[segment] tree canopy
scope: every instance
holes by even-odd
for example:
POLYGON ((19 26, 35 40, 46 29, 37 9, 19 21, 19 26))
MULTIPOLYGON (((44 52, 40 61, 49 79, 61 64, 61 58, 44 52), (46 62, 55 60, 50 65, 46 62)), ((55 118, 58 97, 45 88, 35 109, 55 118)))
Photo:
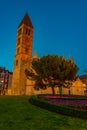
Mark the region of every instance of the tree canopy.
POLYGON ((75 80, 77 75, 78 69, 77 65, 74 63, 73 59, 69 58, 70 59, 67 59, 63 56, 52 55, 42 56, 39 60, 33 60, 32 63, 31 69, 28 70, 27 68, 25 71, 25 73, 28 79, 29 78, 31 77, 34 81, 35 79, 35 89, 39 90, 40 89, 46 89, 47 87, 51 87, 52 89, 53 94, 55 93, 54 88, 54 87, 58 86, 56 87, 66 87, 69 82, 69 81, 71 81, 75 80), (66 82, 67 80, 68 82, 66 82))

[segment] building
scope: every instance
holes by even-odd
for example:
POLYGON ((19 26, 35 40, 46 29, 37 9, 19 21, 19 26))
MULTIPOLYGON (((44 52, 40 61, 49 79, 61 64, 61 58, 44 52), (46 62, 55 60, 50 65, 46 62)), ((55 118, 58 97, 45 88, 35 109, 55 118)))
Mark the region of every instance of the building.
POLYGON ((26 67, 27 69, 30 65, 30 64, 32 57, 32 47, 33 31, 33 26, 29 17, 28 14, 26 14, 23 19, 19 25, 17 30, 16 45, 16 49, 14 61, 13 79, 12 80, 12 94, 23 95, 27 94, 26 93, 26 77, 24 72, 26 67))
MULTIPOLYGON (((34 56, 32 56, 32 47, 33 33, 34 29, 31 21, 28 15, 29 14, 25 14, 24 18, 22 20, 17 29, 16 46, 16 48, 14 60, 14 66, 12 82, 12 87, 11 94, 14 95, 28 95, 41 94, 52 93, 52 91, 50 87, 48 89, 44 90, 37 91, 33 89, 35 88, 33 87, 35 82, 33 80, 29 79, 27 79, 25 73, 25 69, 29 69, 31 66, 31 62, 33 58, 37 60, 38 60, 38 57, 35 51, 34 56)), ((82 95, 87 94, 87 86, 86 88, 87 76, 85 79, 86 82, 84 82, 83 77, 79 77, 79 78, 71 84, 73 85, 68 88, 63 88, 62 90, 64 94, 65 94, 82 95)), ((58 93, 59 93, 59 91, 58 86, 56 89, 55 87, 55 92, 58 93)), ((72 60, 71 58, 72 62, 74 62, 73 58, 72 60)))
POLYGON ((1 95, 5 95, 8 94, 8 90, 11 88, 12 84, 12 72, 11 72, 7 70, 3 67, 0 67, 0 93, 1 95))
POLYGON ((24 71, 25 71, 26 68, 29 69, 31 65, 31 62, 34 57, 34 59, 38 59, 36 52, 35 51, 33 58, 32 56, 32 45, 33 35, 33 31, 34 29, 30 19, 28 15, 29 14, 25 14, 25 15, 18 27, 17 31, 16 44, 16 48, 14 62, 13 78, 12 81, 12 94, 15 95, 30 95, 34 94, 50 92, 52 90, 48 91, 50 90, 42 91, 42 90, 38 92, 34 90, 33 85, 34 87, 34 81, 27 79, 24 71))
POLYGON ((80 76, 80 80, 81 80, 84 86, 84 95, 87 95, 87 74, 85 75, 80 76))

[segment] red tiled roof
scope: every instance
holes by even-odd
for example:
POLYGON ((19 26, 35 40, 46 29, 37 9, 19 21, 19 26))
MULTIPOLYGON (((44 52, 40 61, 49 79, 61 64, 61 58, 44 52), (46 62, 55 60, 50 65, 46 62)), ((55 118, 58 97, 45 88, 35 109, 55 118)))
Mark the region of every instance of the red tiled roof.
POLYGON ((26 13, 24 17, 18 27, 18 28, 23 24, 24 24, 33 28, 32 22, 31 21, 27 13, 26 13))

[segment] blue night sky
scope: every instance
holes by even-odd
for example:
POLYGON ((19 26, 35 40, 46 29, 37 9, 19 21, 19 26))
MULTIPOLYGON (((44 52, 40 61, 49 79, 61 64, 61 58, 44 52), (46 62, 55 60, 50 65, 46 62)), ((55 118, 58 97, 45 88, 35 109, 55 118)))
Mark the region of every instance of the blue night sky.
POLYGON ((42 55, 52 54, 63 55, 67 58, 70 56, 74 58, 75 63, 78 65, 79 69, 80 69, 78 74, 84 74, 83 70, 87 70, 87 19, 87 0, 0 0, 0 66, 7 67, 5 68, 13 72, 13 67, 15 51, 16 41, 16 34, 17 28, 19 24, 27 11, 31 19, 32 23, 34 27, 33 46, 33 50, 32 55, 34 52, 34 50, 36 50, 39 57, 44 56, 42 55))

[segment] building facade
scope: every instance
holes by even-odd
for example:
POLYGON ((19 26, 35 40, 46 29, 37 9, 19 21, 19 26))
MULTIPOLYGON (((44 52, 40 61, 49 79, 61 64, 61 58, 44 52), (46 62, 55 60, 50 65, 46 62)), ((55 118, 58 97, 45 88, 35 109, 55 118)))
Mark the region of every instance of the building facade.
MULTIPOLYGON (((44 90, 42 90, 38 91, 34 90, 34 84, 35 82, 33 80, 29 79, 27 79, 25 73, 25 69, 29 69, 31 66, 31 62, 34 57, 36 59, 38 59, 38 57, 36 53, 37 52, 35 52, 33 57, 32 56, 32 45, 33 35, 33 31, 34 29, 31 21, 28 15, 29 14, 25 14, 25 15, 18 27, 17 30, 16 45, 14 61, 14 66, 12 82, 12 87, 11 94, 14 95, 28 95, 41 94, 52 93, 52 91, 50 87, 48 89, 44 90)), ((63 94, 69 94, 78 95, 82 95, 86 94, 87 90, 86 89, 86 85, 87 84, 83 83, 82 79, 79 78, 77 81, 73 82, 72 86, 71 86, 68 88, 62 88, 63 94)), ((57 88, 56 86, 55 91, 58 95, 59 91, 58 86, 57 88)))
POLYGON ((17 30, 16 45, 16 49, 14 61, 13 79, 12 80, 12 94, 21 95, 25 95, 26 93, 26 77, 24 72, 26 68, 28 68, 30 65, 32 57, 32 47, 33 31, 33 27, 30 19, 28 15, 29 14, 26 14, 23 19, 19 25, 17 30))
POLYGON ((34 81, 27 79, 25 74, 25 70, 26 68, 29 69, 31 65, 32 58, 36 59, 38 58, 36 53, 35 51, 33 58, 32 56, 32 48, 33 32, 33 26, 29 17, 28 14, 25 14, 25 15, 18 27, 17 31, 16 44, 16 48, 14 60, 14 68, 13 72, 12 85, 12 95, 29 95, 43 93, 51 93, 50 87, 48 90, 42 91, 44 90, 36 91, 35 91, 33 87, 34 85, 34 81))
POLYGON ((12 83, 12 72, 11 72, 7 70, 3 67, 0 67, 0 95, 4 95, 8 94, 8 90, 11 89, 12 83))

